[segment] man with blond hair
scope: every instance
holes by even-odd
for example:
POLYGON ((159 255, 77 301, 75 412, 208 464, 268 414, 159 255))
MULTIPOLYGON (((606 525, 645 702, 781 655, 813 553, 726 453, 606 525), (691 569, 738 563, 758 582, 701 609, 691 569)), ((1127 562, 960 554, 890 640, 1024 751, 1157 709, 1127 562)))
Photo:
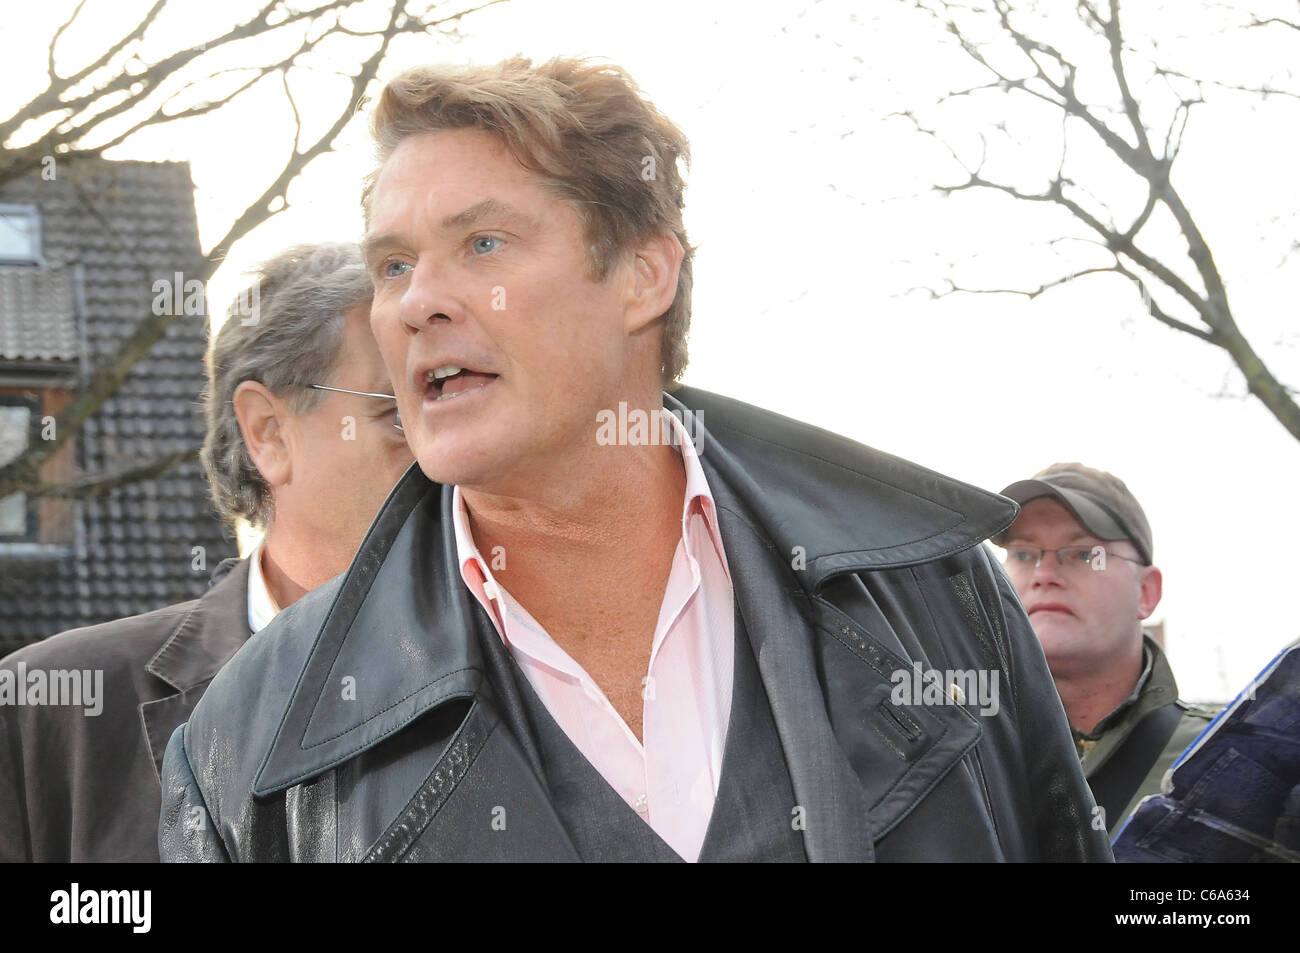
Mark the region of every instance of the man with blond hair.
POLYGON ((537 66, 519 58, 488 68, 410 70, 387 84, 372 119, 382 165, 366 187, 364 253, 376 290, 371 319, 417 463, 395 489, 347 575, 294 604, 233 660, 167 749, 161 851, 175 860, 450 860, 729 861, 1110 859, 1041 652, 1008 584, 979 543, 1015 517, 1011 502, 776 414, 678 384, 687 360, 692 258, 682 219, 686 140, 619 68, 560 58, 537 66), (927 688, 902 698, 915 675, 927 688))

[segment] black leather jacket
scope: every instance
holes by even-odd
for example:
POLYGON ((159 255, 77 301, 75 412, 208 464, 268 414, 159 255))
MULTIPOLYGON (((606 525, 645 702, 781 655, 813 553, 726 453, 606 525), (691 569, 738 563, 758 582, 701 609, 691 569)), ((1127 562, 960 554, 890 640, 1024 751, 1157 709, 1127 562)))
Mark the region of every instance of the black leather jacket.
MULTIPOLYGON (((698 413, 701 459, 717 505, 736 598, 754 648, 804 822, 804 848, 809 860, 1111 860, 1044 656, 1012 587, 980 542, 1013 521, 1016 504, 821 430, 706 392, 685 388, 664 399, 669 410, 698 413), (997 709, 950 688, 899 699, 899 687, 915 661, 925 670, 997 673, 997 709)), ((189 721, 172 735, 164 761, 160 853, 165 860, 571 860, 577 857, 536 769, 498 715, 503 703, 486 680, 477 635, 495 630, 460 578, 450 512, 451 488, 433 484, 413 465, 385 503, 348 572, 294 603, 248 643, 215 679, 189 721), (509 825, 492 824, 503 808, 509 825)))

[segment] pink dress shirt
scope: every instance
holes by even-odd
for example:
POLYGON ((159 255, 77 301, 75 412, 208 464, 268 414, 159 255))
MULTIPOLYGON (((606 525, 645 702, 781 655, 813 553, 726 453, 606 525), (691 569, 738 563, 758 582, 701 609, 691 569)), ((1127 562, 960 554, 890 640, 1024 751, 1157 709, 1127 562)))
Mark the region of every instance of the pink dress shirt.
POLYGON ((732 583, 718 526, 716 507, 691 438, 678 418, 664 409, 665 431, 671 430, 687 474, 681 540, 676 549, 653 638, 649 668, 644 683, 642 745, 596 683, 496 581, 471 536, 467 510, 458 486, 453 491, 454 530, 463 581, 487 611, 502 639, 552 717, 608 784, 686 861, 698 860, 717 794, 731 706, 734 656, 734 607, 732 583))

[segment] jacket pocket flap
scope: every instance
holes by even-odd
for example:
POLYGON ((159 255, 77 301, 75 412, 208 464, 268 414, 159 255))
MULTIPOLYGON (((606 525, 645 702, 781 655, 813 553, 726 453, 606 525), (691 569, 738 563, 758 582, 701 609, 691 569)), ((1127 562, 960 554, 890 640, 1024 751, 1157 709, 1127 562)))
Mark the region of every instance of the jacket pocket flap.
POLYGON ((827 709, 836 737, 865 790, 870 807, 873 837, 878 840, 901 821, 977 743, 983 732, 976 712, 988 689, 988 674, 975 672, 950 673, 926 670, 895 655, 845 617, 819 628, 824 637, 821 647, 827 709))

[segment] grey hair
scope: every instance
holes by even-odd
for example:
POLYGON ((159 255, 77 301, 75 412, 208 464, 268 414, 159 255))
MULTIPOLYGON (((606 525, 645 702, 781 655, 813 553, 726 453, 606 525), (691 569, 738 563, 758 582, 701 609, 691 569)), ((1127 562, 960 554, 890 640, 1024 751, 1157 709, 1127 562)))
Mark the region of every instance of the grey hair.
POLYGON ((346 312, 371 300, 373 288, 357 246, 348 243, 299 245, 286 250, 258 267, 253 283, 243 290, 227 311, 224 323, 211 339, 206 357, 207 385, 201 400, 206 422, 206 434, 200 456, 207 475, 212 500, 219 516, 231 527, 241 517, 255 526, 268 526, 275 510, 271 489, 250 458, 232 403, 236 388, 245 381, 258 381, 287 402, 295 414, 307 412, 322 399, 324 393, 304 385, 331 383, 338 354, 344 338, 346 312))

